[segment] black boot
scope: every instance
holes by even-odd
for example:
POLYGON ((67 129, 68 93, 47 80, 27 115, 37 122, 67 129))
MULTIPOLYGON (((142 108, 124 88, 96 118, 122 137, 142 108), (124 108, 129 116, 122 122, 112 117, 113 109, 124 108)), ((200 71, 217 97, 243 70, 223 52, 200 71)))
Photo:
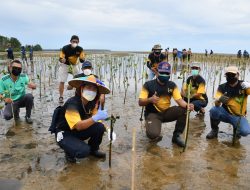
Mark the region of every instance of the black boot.
POLYGON ((172 138, 172 142, 176 144, 181 147, 184 147, 185 145, 184 141, 182 140, 180 134, 174 134, 172 138))
POLYGON ((95 157, 100 158, 106 158, 106 153, 104 153, 100 151, 96 150, 97 151, 91 151, 91 153, 90 154, 95 157))
POLYGON ((218 126, 220 122, 220 121, 212 119, 210 119, 211 126, 212 130, 207 134, 206 138, 209 139, 217 138, 218 136, 218 130, 219 130, 218 126))

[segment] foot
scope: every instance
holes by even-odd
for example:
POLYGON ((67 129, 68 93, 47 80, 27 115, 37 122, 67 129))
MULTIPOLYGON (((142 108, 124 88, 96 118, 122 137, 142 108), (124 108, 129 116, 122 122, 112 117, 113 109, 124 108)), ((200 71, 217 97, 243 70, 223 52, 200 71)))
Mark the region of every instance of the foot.
POLYGON ((152 139, 150 139, 151 144, 152 143, 156 143, 162 140, 163 137, 161 135, 152 139))
POLYGON ((97 151, 92 151, 90 154, 95 157, 100 158, 106 158, 106 153, 96 150, 97 151))
POLYGON ((207 134, 206 138, 209 139, 217 138, 218 136, 218 130, 214 129, 213 129, 207 134))
POLYGON ((67 162, 74 163, 76 163, 76 158, 69 156, 71 155, 65 154, 65 159, 66 157, 67 162))
POLYGON ((29 117, 25 116, 25 119, 26 123, 31 124, 33 123, 33 120, 29 117))
POLYGON ((181 138, 180 135, 175 135, 174 137, 173 135, 172 142, 173 143, 179 146, 180 147, 185 147, 185 143, 184 142, 181 138))
POLYGON ((59 97, 59 104, 63 104, 64 102, 63 97, 59 97))
POLYGON ((15 121, 19 121, 20 120, 20 116, 19 115, 14 117, 15 121))

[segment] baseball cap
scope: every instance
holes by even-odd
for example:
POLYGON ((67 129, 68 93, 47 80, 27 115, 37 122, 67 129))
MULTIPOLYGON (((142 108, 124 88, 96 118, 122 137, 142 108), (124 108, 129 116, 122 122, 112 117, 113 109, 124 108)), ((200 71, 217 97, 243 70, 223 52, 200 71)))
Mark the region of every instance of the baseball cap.
POLYGON ((169 73, 171 73, 171 65, 167 62, 160 62, 158 65, 158 72, 169 73))
POLYGON ((82 64, 82 69, 86 67, 92 67, 92 65, 90 61, 84 61, 82 64))
POLYGON ((235 66, 230 66, 225 68, 225 73, 232 73, 236 74, 240 72, 239 71, 237 67, 235 66))

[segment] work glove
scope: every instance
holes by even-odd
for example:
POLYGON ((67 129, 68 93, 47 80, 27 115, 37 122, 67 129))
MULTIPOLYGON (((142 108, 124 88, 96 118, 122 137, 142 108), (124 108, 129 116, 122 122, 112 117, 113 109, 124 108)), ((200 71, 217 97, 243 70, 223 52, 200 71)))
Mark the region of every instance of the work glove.
POLYGON ((241 83, 241 85, 242 89, 246 89, 250 88, 250 83, 245 81, 241 83))
POLYGON ((219 100, 220 102, 226 105, 228 103, 229 99, 228 95, 227 97, 226 94, 225 94, 223 95, 219 98, 219 100))
POLYGON ((108 115, 107 110, 101 110, 101 106, 100 106, 97 113, 96 114, 92 116, 92 119, 96 122, 98 122, 100 120, 104 120, 108 118, 108 115))

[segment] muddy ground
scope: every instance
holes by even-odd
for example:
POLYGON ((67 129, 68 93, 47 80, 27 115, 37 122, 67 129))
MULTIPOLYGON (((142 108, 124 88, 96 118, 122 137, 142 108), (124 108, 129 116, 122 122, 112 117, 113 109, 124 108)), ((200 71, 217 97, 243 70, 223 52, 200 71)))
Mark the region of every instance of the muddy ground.
MULTIPOLYGON (((116 121, 114 128, 118 139, 112 144, 112 168, 108 164, 108 139, 106 133, 100 149, 107 153, 107 160, 101 160, 91 157, 77 160, 76 164, 67 163, 63 152, 55 142, 54 136, 48 132, 53 110, 58 104, 58 96, 57 83, 54 79, 39 99, 39 88, 32 92, 35 97, 35 107, 32 114, 34 121, 33 125, 27 125, 24 120, 25 110, 21 110, 21 120, 15 127, 12 120, 8 121, 0 119, 0 189, 22 189, 26 190, 41 189, 59 190, 80 189, 131 189, 131 167, 132 129, 136 127, 136 151, 135 174, 135 189, 156 189, 154 190, 179 189, 249 189, 250 183, 250 150, 249 137, 243 137, 232 147, 232 127, 227 124, 220 124, 219 139, 206 140, 205 136, 210 131, 209 110, 212 105, 212 82, 209 83, 208 94, 210 101, 206 109, 205 118, 195 116, 196 113, 191 113, 189 138, 186 151, 182 154, 182 149, 171 143, 172 134, 175 122, 163 124, 162 130, 163 140, 157 143, 150 142, 145 135, 144 123, 139 121, 141 110, 137 103, 139 91, 135 94, 134 85, 129 87, 125 104, 123 105, 124 89, 115 88, 113 95, 106 96, 106 106, 110 114, 119 115, 120 119, 116 121)), ((182 79, 177 79, 177 75, 172 78, 180 87, 182 79)), ((73 95, 74 91, 65 91, 65 98, 73 95)), ((141 83, 138 83, 138 91, 141 87, 141 83)), ((134 83, 131 76, 130 84, 134 83)), ((38 78, 34 82, 39 83, 38 78)))

